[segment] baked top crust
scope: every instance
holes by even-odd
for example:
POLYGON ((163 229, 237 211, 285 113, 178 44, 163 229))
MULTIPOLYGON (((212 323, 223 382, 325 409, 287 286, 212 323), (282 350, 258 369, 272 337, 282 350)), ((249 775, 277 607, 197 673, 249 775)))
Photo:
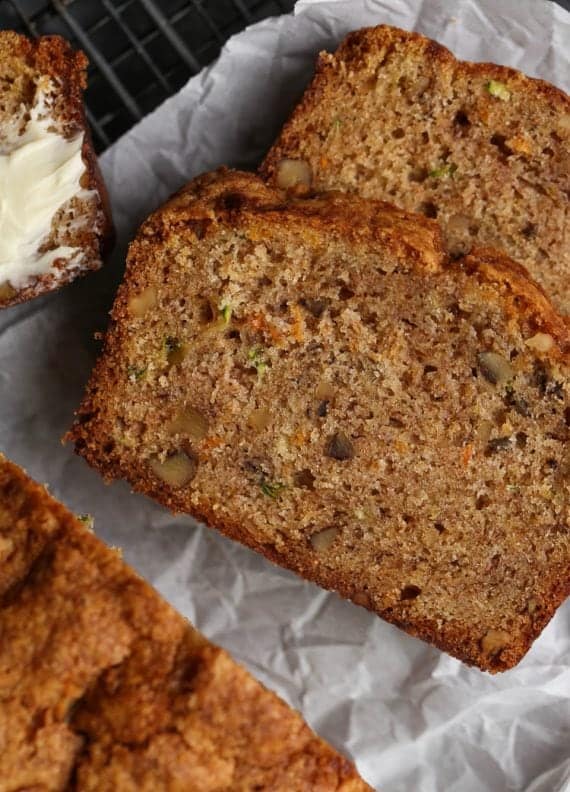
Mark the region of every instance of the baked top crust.
POLYGON ((118 551, 106 547, 87 527, 16 466, 0 455, 0 791, 20 789, 126 791, 190 790, 201 792, 254 789, 359 792, 370 789, 359 777, 353 765, 316 736, 296 712, 255 680, 224 651, 208 642, 122 560, 118 551))

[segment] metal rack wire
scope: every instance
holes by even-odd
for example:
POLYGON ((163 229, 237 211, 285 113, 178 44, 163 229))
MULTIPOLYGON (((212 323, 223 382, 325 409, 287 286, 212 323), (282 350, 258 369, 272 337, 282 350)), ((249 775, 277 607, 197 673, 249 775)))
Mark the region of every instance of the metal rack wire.
POLYGON ((96 147, 100 152, 165 99, 178 90, 190 77, 215 58, 227 38, 244 27, 265 17, 291 11, 295 0, 0 0, 0 28, 9 28, 33 35, 61 34, 86 53, 90 61, 86 105, 96 147))

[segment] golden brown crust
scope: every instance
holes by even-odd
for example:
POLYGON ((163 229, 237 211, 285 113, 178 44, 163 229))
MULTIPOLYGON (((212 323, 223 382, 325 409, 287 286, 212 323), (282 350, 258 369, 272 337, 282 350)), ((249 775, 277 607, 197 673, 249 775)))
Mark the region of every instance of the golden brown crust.
POLYGON ((128 792, 191 789, 201 792, 236 789, 309 790, 361 792, 370 788, 360 780, 353 766, 315 736, 292 709, 254 680, 222 650, 211 645, 166 604, 157 594, 67 511, 20 470, 0 455, 0 630, 0 665, 5 669, 0 710, 0 779, 10 788, 68 789, 73 776, 73 789, 128 792))
POLYGON ((201 235, 208 232, 208 220, 215 220, 218 224, 231 223, 234 217, 243 217, 262 233, 266 218, 292 228, 299 226, 321 230, 325 227, 329 236, 376 244, 387 244, 402 261, 411 258, 419 265, 430 271, 437 271, 446 259, 440 230, 436 222, 421 215, 408 212, 384 201, 368 201, 354 195, 348 196, 336 190, 306 199, 288 199, 285 192, 265 184, 254 174, 221 168, 216 171, 199 176, 179 191, 143 223, 139 234, 165 235, 176 231, 177 227, 187 227, 189 219, 206 223, 200 230, 201 235))
POLYGON ((474 248, 471 253, 452 265, 456 265, 470 274, 488 282, 507 287, 512 298, 510 307, 512 315, 518 318, 524 317, 527 323, 537 331, 550 335, 556 342, 556 351, 565 359, 570 361, 570 332, 568 319, 560 315, 554 307, 544 289, 532 279, 526 269, 501 251, 491 248, 474 248))
POLYGON ((147 262, 158 261, 157 252, 163 246, 189 237, 206 242, 234 228, 256 241, 271 238, 272 229, 296 229, 297 238, 312 240, 317 248, 324 235, 352 241, 355 250, 386 249, 412 274, 423 272, 436 279, 450 274, 463 284, 467 272, 471 281, 486 284, 488 296, 525 340, 538 333, 550 336, 554 344, 541 359, 566 366, 570 363, 567 323, 554 309, 540 287, 531 280, 525 270, 502 253, 486 248, 453 262, 444 257, 436 223, 398 210, 386 204, 337 194, 299 201, 284 201, 283 194, 260 183, 253 175, 221 171, 196 179, 147 220, 130 248, 125 280, 119 290, 112 314, 113 322, 74 425, 67 437, 75 442, 77 451, 107 479, 127 478, 133 486, 173 510, 187 512, 290 569, 365 606, 394 623, 471 664, 490 671, 505 670, 518 662, 568 593, 568 565, 552 570, 533 593, 538 603, 533 619, 521 619, 508 646, 500 652, 481 652, 481 635, 475 634, 466 621, 406 617, 406 608, 388 606, 353 575, 323 562, 304 545, 268 540, 241 520, 220 512, 218 504, 198 495, 190 501, 185 490, 164 486, 144 461, 123 460, 121 448, 113 448, 114 412, 105 413, 119 381, 116 374, 133 333, 128 305, 131 298, 147 285, 147 262))
MULTIPOLYGON (((82 186, 97 193, 101 218, 89 266, 80 268, 80 272, 98 269, 114 244, 114 233, 109 198, 98 163, 85 113, 83 93, 87 85, 86 72, 88 61, 83 51, 74 51, 69 43, 59 35, 43 36, 33 39, 12 31, 0 31, 0 72, 8 66, 12 75, 14 71, 21 71, 34 80, 43 74, 53 79, 57 86, 56 112, 65 137, 71 137, 82 131, 85 135, 82 152, 86 168, 82 186)), ((17 290, 4 288, 0 290, 0 309, 24 302, 67 284, 77 277, 78 271, 70 268, 59 271, 57 280, 50 275, 39 276, 30 286, 17 290)))
POLYGON ((531 94, 536 93, 562 109, 569 110, 570 100, 566 93, 544 80, 529 77, 516 69, 492 63, 463 61, 456 58, 450 50, 437 42, 419 33, 407 31, 386 25, 360 29, 348 34, 335 54, 341 60, 348 61, 356 68, 370 56, 375 54, 379 49, 392 48, 398 44, 406 43, 429 60, 437 62, 443 68, 452 67, 469 76, 478 76, 499 81, 513 81, 531 94))

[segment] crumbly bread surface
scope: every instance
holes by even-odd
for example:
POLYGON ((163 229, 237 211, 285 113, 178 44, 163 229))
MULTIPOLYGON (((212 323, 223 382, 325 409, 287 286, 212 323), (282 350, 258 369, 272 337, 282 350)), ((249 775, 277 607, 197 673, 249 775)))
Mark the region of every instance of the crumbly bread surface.
POLYGON ((290 202, 252 175, 219 171, 191 183, 144 223, 129 250, 126 277, 118 293, 105 346, 70 434, 79 452, 108 479, 122 478, 172 509, 188 512, 310 579, 338 591, 412 633, 485 670, 503 670, 518 662, 569 591, 570 536, 568 527, 570 390, 568 327, 524 269, 490 248, 451 263, 445 257, 437 223, 384 204, 339 194, 290 202))
POLYGON ((110 550, 48 493, 0 454, 0 792, 21 790, 123 792, 241 792, 252 791, 363 792, 370 788, 360 780, 353 766, 312 733, 297 713, 263 687, 221 649, 209 643, 110 550))
POLYGON ((82 156, 86 169, 81 182, 82 193, 62 206, 53 218, 50 236, 41 245, 41 253, 63 246, 80 249, 84 252, 80 259, 72 261, 61 259, 54 264, 56 272, 38 276, 22 287, 16 287, 3 279, 0 268, 0 308, 25 301, 59 287, 85 272, 99 268, 112 242, 113 233, 109 202, 97 162, 85 116, 82 97, 86 84, 87 59, 83 53, 74 51, 64 39, 58 36, 47 36, 31 39, 11 31, 0 31, 0 154, 8 154, 18 148, 18 142, 26 127, 26 123, 42 89, 48 86, 49 116, 52 130, 67 139, 84 132, 82 156))
POLYGON ((499 247, 528 268, 532 276, 546 288, 554 303, 570 314, 570 99, 564 92, 543 81, 529 78, 512 69, 494 65, 457 61, 448 50, 423 36, 384 25, 351 33, 334 54, 320 54, 315 77, 263 163, 262 174, 276 183, 293 178, 289 160, 300 161, 297 167, 301 185, 317 191, 339 189, 393 202, 411 211, 421 212, 440 221, 451 254, 466 254, 474 245, 499 247))

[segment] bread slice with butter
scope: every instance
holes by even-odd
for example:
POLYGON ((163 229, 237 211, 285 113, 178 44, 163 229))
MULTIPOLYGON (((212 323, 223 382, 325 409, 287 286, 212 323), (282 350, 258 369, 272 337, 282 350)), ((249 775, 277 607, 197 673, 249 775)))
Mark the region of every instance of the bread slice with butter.
POLYGON ((140 792, 220 792, 264 790, 275 792, 371 792, 352 764, 309 730, 299 714, 254 679, 223 650, 211 644, 120 559, 120 553, 104 545, 89 528, 0 453, 0 667, 3 671, 0 692, 0 791, 17 790, 140 792))
POLYGON ((460 62, 444 47, 418 34, 383 25, 350 33, 334 54, 321 53, 313 80, 265 159, 261 173, 275 184, 303 191, 339 189, 394 203, 410 211, 421 212, 440 221, 448 247, 454 255, 466 254, 474 245, 489 245, 501 249, 525 266, 564 312, 570 314, 570 97, 560 89, 509 68, 491 64, 460 62))
POLYGON ((122 478, 173 510, 189 513, 313 581, 336 590, 410 632, 483 669, 500 671, 517 663, 570 591, 570 458, 570 341, 567 325, 523 269, 497 251, 482 249, 453 263, 446 258, 437 222, 381 203, 339 193, 291 201, 253 175, 221 171, 193 181, 143 224, 129 250, 125 280, 118 292, 105 345, 70 434, 79 453, 108 479, 122 478))
POLYGON ((112 227, 108 202, 84 114, 82 95, 86 85, 86 59, 82 52, 75 52, 65 40, 55 35, 31 39, 11 31, 0 31, 0 246, 0 307, 22 302, 59 287, 86 271, 99 268, 112 236, 112 227))

